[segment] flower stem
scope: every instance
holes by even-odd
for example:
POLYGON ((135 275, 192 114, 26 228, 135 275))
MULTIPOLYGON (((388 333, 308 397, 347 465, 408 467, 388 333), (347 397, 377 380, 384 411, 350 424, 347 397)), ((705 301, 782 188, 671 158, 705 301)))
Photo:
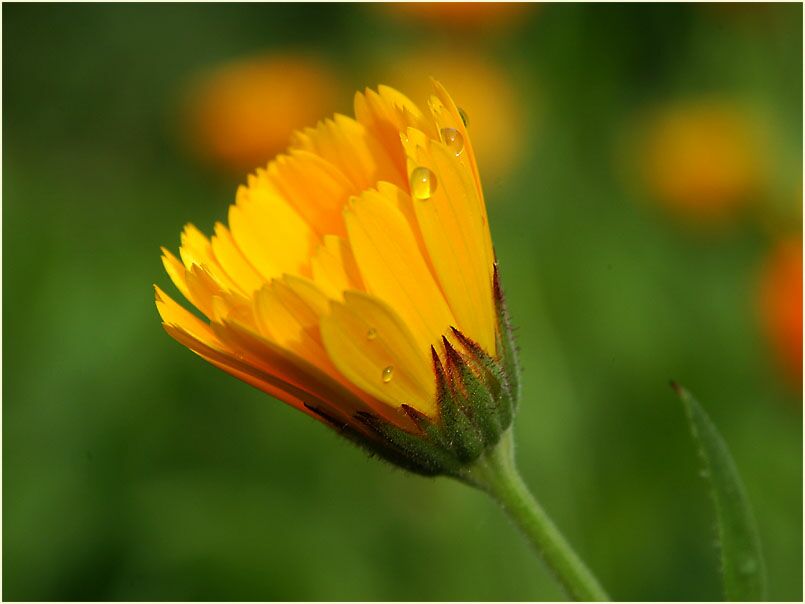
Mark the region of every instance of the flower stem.
POLYGON ((498 445, 483 455, 461 476, 462 480, 485 491, 498 501, 510 518, 531 543, 570 597, 575 600, 586 601, 606 601, 610 599, 597 580, 567 542, 541 506, 532 495, 523 481, 515 465, 513 443, 510 429, 502 437, 498 445))

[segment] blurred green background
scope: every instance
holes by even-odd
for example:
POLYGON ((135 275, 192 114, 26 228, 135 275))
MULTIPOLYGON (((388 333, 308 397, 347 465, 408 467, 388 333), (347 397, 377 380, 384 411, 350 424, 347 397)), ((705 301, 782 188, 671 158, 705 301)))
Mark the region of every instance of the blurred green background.
MULTIPOLYGON (((802 600, 802 386, 786 377, 764 332, 756 303, 764 258, 780 236, 801 237, 802 91, 802 5, 547 5, 531 8, 493 27, 367 5, 3 5, 3 596, 7 600, 529 600, 562 598, 559 590, 491 500, 456 483, 413 477, 378 463, 311 420, 203 363, 164 334, 154 307, 152 282, 175 292, 160 264, 159 245, 177 249, 180 229, 189 220, 207 232, 224 214, 245 174, 219 169, 188 148, 181 126, 188 81, 212 65, 268 51, 299 52, 326 61, 343 91, 332 111, 350 112, 351 91, 383 82, 386 62, 430 48, 470 48, 501 71, 522 116, 513 126, 496 129, 500 149, 516 149, 485 183, 494 240, 522 350, 525 397, 515 426, 521 470, 535 493, 615 598, 631 600, 720 599, 714 518, 680 406, 666 383, 673 377, 696 393, 730 444, 756 511, 767 560, 771 599, 802 600), (747 192, 752 201, 715 227, 678 219, 634 173, 633 133, 647 112, 675 101, 714 95, 750 107, 763 126, 766 145, 748 149, 769 168, 763 186, 747 192)), ((495 116, 470 112, 470 133, 495 116)), ((451 77, 411 66, 415 76, 451 77)))

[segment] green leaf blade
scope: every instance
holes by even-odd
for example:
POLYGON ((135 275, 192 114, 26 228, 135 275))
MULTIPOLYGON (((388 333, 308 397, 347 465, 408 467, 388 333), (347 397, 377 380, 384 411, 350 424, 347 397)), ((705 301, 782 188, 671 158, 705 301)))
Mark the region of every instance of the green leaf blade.
POLYGON ((696 399, 685 389, 672 382, 672 386, 683 403, 691 431, 704 467, 704 474, 711 488, 717 519, 725 600, 733 601, 763 601, 766 597, 766 585, 765 566, 756 524, 742 479, 726 444, 715 426, 696 399))

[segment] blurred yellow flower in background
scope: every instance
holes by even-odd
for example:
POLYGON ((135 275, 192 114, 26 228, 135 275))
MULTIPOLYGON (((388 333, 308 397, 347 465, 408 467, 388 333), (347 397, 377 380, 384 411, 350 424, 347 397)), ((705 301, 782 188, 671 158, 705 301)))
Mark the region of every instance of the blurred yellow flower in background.
POLYGON ((167 333, 214 365, 309 414, 395 462, 424 473, 436 473, 472 460, 509 426, 516 374, 513 349, 494 267, 494 256, 475 154, 458 108, 440 84, 433 82, 426 113, 392 87, 355 94, 355 119, 340 114, 295 134, 289 150, 249 177, 229 209, 228 226, 218 222, 210 239, 191 224, 182 233, 179 259, 163 247, 163 265, 180 293, 206 317, 202 321, 156 287, 156 303, 167 333), (390 429, 400 438, 425 427, 452 430, 456 424, 458 431, 402 463, 411 450, 388 442, 390 429), (473 428, 493 407, 450 413, 450 400, 473 394, 472 404, 489 381, 492 400, 507 398, 500 418, 473 428), (470 419, 450 422, 470 412, 470 419))
POLYGON ((293 131, 315 121, 332 109, 341 96, 338 81, 327 66, 312 57, 288 54, 267 54, 238 59, 199 75, 187 94, 187 135, 195 152, 207 160, 226 169, 241 173, 263 164, 286 147, 293 131))
POLYGON ((695 223, 710 224, 722 223, 734 216, 743 205, 754 200, 762 193, 767 183, 766 157, 767 153, 752 116, 742 109, 727 102, 704 100, 692 100, 667 106, 654 114, 642 134, 636 159, 650 195, 678 217, 695 223))
POLYGON ((415 98, 423 98, 427 93, 427 82, 421 77, 423 73, 436 77, 449 88, 465 113, 477 155, 479 167, 488 179, 495 180, 506 176, 516 167, 525 143, 529 139, 525 135, 531 122, 529 111, 533 111, 533 100, 527 107, 523 101, 522 92, 515 84, 514 74, 505 66, 471 49, 455 47, 447 48, 439 46, 397 55, 381 67, 390 85, 408 91, 415 98))
POLYGON ((764 261, 761 272, 758 293, 761 324, 764 333, 784 373, 794 387, 798 389, 802 388, 803 338, 802 312, 803 308, 803 277, 802 244, 801 238, 790 238, 778 242, 764 261))

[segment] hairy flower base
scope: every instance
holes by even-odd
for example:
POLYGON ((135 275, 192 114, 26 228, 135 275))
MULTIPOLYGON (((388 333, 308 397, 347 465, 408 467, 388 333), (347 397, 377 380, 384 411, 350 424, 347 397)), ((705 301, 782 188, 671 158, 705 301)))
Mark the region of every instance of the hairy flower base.
POLYGON ((313 406, 306 406, 327 421, 342 435, 384 459, 407 470, 424 475, 444 474, 461 477, 468 466, 477 460, 483 452, 495 446, 511 424, 519 401, 519 365, 510 322, 496 266, 494 273, 495 302, 501 334, 497 339, 498 359, 488 355, 480 346, 452 326, 451 331, 464 350, 460 352, 443 336, 445 364, 434 346, 430 346, 436 384, 438 417, 433 419, 404 403, 401 408, 417 427, 417 432, 406 431, 371 413, 359 410, 353 418, 368 427, 376 438, 368 439, 349 424, 341 424, 313 406))

